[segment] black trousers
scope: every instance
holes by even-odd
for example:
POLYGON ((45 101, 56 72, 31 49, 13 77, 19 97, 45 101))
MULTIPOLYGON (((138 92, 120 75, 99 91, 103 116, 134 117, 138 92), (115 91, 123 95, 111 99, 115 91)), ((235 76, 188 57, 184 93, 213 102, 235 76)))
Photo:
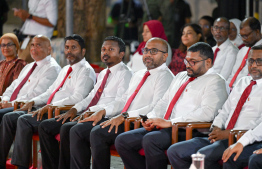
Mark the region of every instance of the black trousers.
POLYGON ((37 116, 32 117, 32 115, 30 114, 25 114, 19 117, 17 121, 17 126, 14 144, 14 149, 11 163, 14 165, 26 167, 29 167, 30 161, 30 156, 32 149, 32 138, 33 134, 38 132, 38 127, 41 122, 46 119, 47 119, 47 113, 43 115, 42 120, 38 121, 37 120, 37 116))
POLYGON ((71 162, 71 169, 89 169, 90 167, 91 152, 90 147, 90 134, 92 129, 98 127, 100 128, 99 124, 109 119, 105 118, 102 118, 97 124, 98 125, 94 127, 92 124, 94 122, 88 122, 80 123, 74 126, 70 131, 70 142, 71 162))
POLYGON ((2 120, 2 119, 5 114, 11 112, 13 112, 14 108, 15 107, 10 107, 8 108, 0 109, 0 125, 2 120))
MULTIPOLYGON (((26 111, 14 111, 16 112, 12 112, 6 113, 3 117, 2 122, 0 126, 0 166, 4 167, 6 164, 6 159, 8 155, 10 148, 14 140, 17 126, 17 119, 20 118, 18 117, 27 113, 26 111)), ((2 110, 4 110, 3 108, 2 110)))

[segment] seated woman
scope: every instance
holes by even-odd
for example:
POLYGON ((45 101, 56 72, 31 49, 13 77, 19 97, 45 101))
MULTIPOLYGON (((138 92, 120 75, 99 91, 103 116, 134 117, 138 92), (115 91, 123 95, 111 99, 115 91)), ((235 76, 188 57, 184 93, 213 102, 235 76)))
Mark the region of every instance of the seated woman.
POLYGON ((19 60, 17 55, 18 51, 19 47, 20 48, 18 40, 16 35, 12 33, 5 33, 0 39, 0 45, 2 53, 2 54, 5 58, 4 60, 0 61, 0 97, 4 93, 6 89, 18 76, 20 72, 26 64, 26 63, 24 60, 20 59, 19 60))
POLYGON ((204 40, 202 30, 200 26, 196 24, 186 24, 182 29, 181 43, 178 49, 173 49, 173 55, 172 60, 169 66, 170 70, 172 71, 174 75, 177 75, 179 72, 187 70, 186 69, 186 67, 184 63, 184 60, 186 56, 187 50, 190 46, 198 42, 203 42, 204 40))
MULTIPOLYGON (((137 49, 133 55, 130 60, 127 64, 133 71, 134 72, 138 71, 142 69, 146 69, 145 65, 143 64, 142 55, 143 57, 142 50, 145 46, 146 42, 153 37, 158 37, 163 39, 167 41, 167 38, 165 34, 163 26, 161 22, 157 20, 152 20, 145 22, 143 25, 143 30, 142 34, 143 38, 143 42, 140 43, 137 49)), ((168 66, 171 61, 172 53, 171 48, 168 44, 168 57, 166 61, 166 63, 168 66)))
POLYGON ((241 21, 238 19, 231 19, 229 20, 230 24, 230 28, 229 35, 228 34, 229 39, 234 46, 235 44, 236 48, 237 46, 239 50, 243 47, 245 46, 243 42, 241 37, 239 36, 238 36, 240 32, 240 27, 241 21))

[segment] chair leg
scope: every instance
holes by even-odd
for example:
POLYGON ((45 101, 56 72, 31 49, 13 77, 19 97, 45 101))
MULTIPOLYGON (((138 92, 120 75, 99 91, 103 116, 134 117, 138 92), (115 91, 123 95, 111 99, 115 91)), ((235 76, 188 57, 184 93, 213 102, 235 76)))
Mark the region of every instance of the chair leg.
POLYGON ((37 141, 35 140, 33 140, 33 167, 36 168, 37 168, 38 153, 38 152, 37 149, 38 151, 37 146, 37 141))

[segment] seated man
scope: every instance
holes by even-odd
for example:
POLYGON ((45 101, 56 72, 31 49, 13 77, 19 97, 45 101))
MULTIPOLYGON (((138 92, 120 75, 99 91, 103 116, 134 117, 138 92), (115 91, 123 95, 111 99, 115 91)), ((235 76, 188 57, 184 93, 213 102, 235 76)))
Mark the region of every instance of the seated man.
POLYGON ((133 117, 139 117, 140 114, 145 114, 153 109, 154 106, 157 102, 164 94, 170 85, 170 84, 173 79, 173 75, 165 63, 168 56, 168 43, 164 40, 160 38, 151 38, 147 42, 143 51, 143 61, 147 69, 140 70, 135 73, 130 82, 127 90, 120 100, 117 101, 113 104, 106 106, 99 112, 81 121, 70 130, 70 138, 71 164, 71 168, 89 168, 90 164, 89 160, 92 152, 92 169, 101 168, 102 169, 110 168, 110 146, 114 144, 115 139, 120 133, 124 132, 124 121, 128 116, 133 117), (97 121, 103 122, 93 128, 97 121), (113 114, 109 114, 108 110, 113 110, 113 114), (104 115, 107 118, 103 118, 104 115), (90 144, 91 146, 91 152, 90 149, 90 144))
MULTIPOLYGON (((213 61, 213 52, 211 47, 207 44, 203 42, 198 42, 190 47, 187 51, 187 55, 184 61, 185 61, 187 71, 179 73, 174 79, 162 99, 158 101, 153 110, 149 112, 148 117, 149 118, 146 122, 142 122, 143 128, 138 129, 120 134, 116 139, 115 144, 116 148, 122 159, 126 168, 128 169, 157 168, 162 169, 167 167, 167 157, 164 151, 171 145, 172 129, 172 124, 176 122, 196 122, 203 121, 208 122, 212 121, 215 116, 218 109, 221 108, 228 95, 226 89, 225 80, 212 69, 213 61), (146 156, 145 157, 141 156, 138 151, 143 148, 146 156)), ((196 131, 195 135, 202 135, 204 134, 196 131)))
POLYGON ((212 33, 217 43, 212 49, 213 49, 214 55, 214 63, 213 67, 215 71, 221 75, 226 79, 228 79, 234 65, 238 51, 239 51, 238 48, 233 45, 230 41, 228 37, 230 24, 228 20, 223 17, 221 17, 216 19, 212 28, 212 33))
MULTIPOLYGON (((47 119, 47 111, 50 106, 59 106, 75 104, 84 98, 93 88, 96 78, 95 73, 93 69, 85 59, 84 56, 86 51, 85 46, 84 40, 78 35, 73 35, 65 38, 65 49, 64 51, 70 65, 65 66, 61 71, 58 76, 54 83, 50 86, 48 90, 42 94, 28 101, 23 107, 16 111, 6 114, 3 118, 1 129, 1 133, 0 138, 4 140, 4 142, 1 142, 4 150, 3 157, 5 158, 7 155, 11 145, 15 136, 14 146, 14 150, 12 155, 12 159, 11 163, 15 165, 19 166, 19 168, 29 168, 32 138, 33 133, 38 132, 38 126, 43 119, 47 119), (31 112, 32 108, 37 111, 31 112)), ((38 43, 35 44, 37 47, 38 43)))
MULTIPOLYGON (((224 153, 222 158, 224 162, 223 167, 225 169, 242 169, 248 165, 248 169, 261 169, 262 167, 261 152, 262 154, 262 145, 261 143, 262 139, 262 135, 261 131, 262 127, 262 117, 256 120, 260 121, 260 124, 253 129, 252 128, 248 131, 233 145, 226 149, 224 153), (233 155, 231 154, 236 153, 233 155)), ((251 71, 254 73, 252 74, 256 73, 256 79, 258 87, 262 81, 262 45, 252 47, 252 56, 248 61, 249 65, 253 65, 251 71)), ((261 95, 258 95, 257 102, 252 106, 259 106, 261 103, 261 95)), ((250 112, 250 113, 254 114, 254 112, 250 112)), ((261 113, 261 108, 260 110, 260 115, 261 113)))
POLYGON ((249 54, 248 63, 248 67, 250 76, 243 77, 236 85, 233 89, 227 100, 223 106, 219 113, 215 118, 212 125, 212 131, 209 135, 209 137, 200 137, 194 138, 190 140, 177 143, 171 146, 168 150, 168 157, 173 167, 178 169, 183 168, 189 168, 191 161, 191 154, 198 152, 205 155, 205 168, 211 169, 220 169, 221 167, 218 162, 222 157, 224 151, 228 146, 228 139, 229 133, 231 129, 240 129, 247 130, 252 129, 257 126, 261 121, 258 119, 261 118, 262 112, 262 107, 260 106, 262 90, 261 91, 262 85, 262 69, 260 59, 261 61, 261 46, 259 47, 252 47, 249 54))
MULTIPOLYGON (((61 115, 51 119, 46 120, 41 123, 39 127, 40 147, 41 147, 42 161, 43 168, 54 169, 60 168, 61 169, 70 169, 69 132, 70 128, 74 126, 78 122, 70 122, 79 113, 85 111, 80 117, 84 116, 91 111, 94 112, 98 112, 104 107, 111 105, 114 101, 119 100, 126 90, 127 90, 129 82, 132 76, 132 72, 122 61, 125 54, 125 44, 122 39, 114 36, 110 36, 105 39, 101 49, 101 60, 106 64, 108 68, 103 70, 99 75, 97 82, 93 89, 85 99, 75 105, 75 106, 65 113, 61 115), (59 146, 58 142, 55 138, 55 136, 60 133, 60 154, 59 151, 59 146)), ((108 114, 107 115, 113 114, 112 110, 107 110, 108 114)))
POLYGON ((19 42, 15 34, 11 33, 5 33, 0 39, 0 43, 2 54, 5 58, 5 59, 0 61, 0 96, 2 96, 5 91, 7 87, 9 87, 14 80, 17 79, 21 71, 24 67, 26 64, 26 62, 21 59, 19 59, 17 55, 19 48, 20 50, 19 42))
MULTIPOLYGON (((14 80, 10 86, 5 91, 2 96, 2 101, 0 104, 2 108, 0 111, 0 124, 2 119, 5 114, 14 110, 13 106, 15 101, 29 100, 45 92, 48 88, 55 80, 57 76, 61 69, 61 68, 57 63, 54 58, 51 57, 51 46, 50 39, 42 35, 38 35, 33 38, 33 40, 31 44, 30 53, 35 62, 29 64, 24 67, 16 80, 14 80)), ((1 161, 0 164, 1 166, 1 161)))

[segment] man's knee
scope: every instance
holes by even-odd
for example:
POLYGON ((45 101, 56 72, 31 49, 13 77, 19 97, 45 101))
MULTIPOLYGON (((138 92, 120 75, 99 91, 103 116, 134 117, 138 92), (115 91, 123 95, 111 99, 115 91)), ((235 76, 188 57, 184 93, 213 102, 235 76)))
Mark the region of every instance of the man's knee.
POLYGON ((124 148, 127 144, 126 133, 122 133, 116 137, 115 142, 115 146, 117 150, 122 148, 124 145, 124 148))
POLYGON ((262 162, 261 157, 262 159, 262 154, 252 154, 249 159, 249 161, 248 165, 250 169, 262 168, 262 162))

